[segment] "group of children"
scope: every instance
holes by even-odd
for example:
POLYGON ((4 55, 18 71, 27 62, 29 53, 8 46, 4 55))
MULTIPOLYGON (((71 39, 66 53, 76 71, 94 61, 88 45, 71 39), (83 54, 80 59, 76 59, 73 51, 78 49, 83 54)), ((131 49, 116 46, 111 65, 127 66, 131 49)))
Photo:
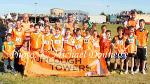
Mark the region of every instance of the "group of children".
POLYGON ((25 59, 27 62, 27 59, 23 58, 21 54, 21 53, 25 53, 29 54, 31 53, 25 51, 31 51, 31 52, 38 51, 39 53, 43 53, 45 51, 53 51, 57 53, 62 53, 71 52, 75 50, 95 50, 99 51, 106 60, 107 65, 108 69, 111 73, 115 73, 117 69, 117 65, 119 62, 117 61, 120 61, 120 74, 124 74, 123 73, 127 74, 128 72, 129 62, 129 58, 131 58, 131 74, 137 73, 139 72, 140 64, 140 60, 142 60, 142 73, 146 75, 145 68, 146 61, 147 59, 146 54, 148 38, 148 32, 145 28, 145 22, 142 18, 139 22, 140 28, 136 29, 132 26, 128 26, 126 29, 121 26, 117 27, 117 32, 118 34, 111 39, 111 31, 107 30, 107 26, 102 24, 101 29, 101 33, 99 34, 96 27, 96 24, 93 24, 93 28, 92 29, 88 28, 88 23, 86 22, 83 23, 83 29, 79 28, 78 24, 77 23, 71 24, 66 24, 70 26, 68 28, 67 26, 63 29, 65 29, 65 33, 62 33, 62 28, 59 21, 56 21, 55 26, 52 32, 50 34, 50 26, 48 25, 45 26, 43 31, 40 31, 40 26, 37 24, 35 24, 33 30, 29 32, 25 31, 24 30, 21 26, 21 22, 19 21, 16 22, 16 28, 12 30, 12 34, 7 34, 7 39, 3 44, 3 55, 4 67, 4 71, 7 72, 7 68, 9 61, 13 72, 16 73, 15 71, 19 64, 20 65, 25 65, 25 59), (114 63, 114 67, 115 68, 111 69, 110 65, 112 58, 115 59, 114 63), (13 53, 16 51, 20 54, 15 54, 15 58, 13 53), (16 63, 15 69, 14 66, 14 59, 16 63), (136 70, 134 71, 135 64, 136 64, 136 70), (124 70, 124 62, 125 64, 125 73, 124 70), (138 58, 135 61, 134 58, 138 58), (124 32, 128 31, 128 33, 124 32))

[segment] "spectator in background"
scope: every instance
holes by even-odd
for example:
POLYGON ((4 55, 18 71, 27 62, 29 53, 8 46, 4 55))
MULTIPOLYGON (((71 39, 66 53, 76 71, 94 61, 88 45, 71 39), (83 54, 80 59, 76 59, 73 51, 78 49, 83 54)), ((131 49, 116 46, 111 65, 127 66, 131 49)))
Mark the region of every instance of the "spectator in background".
POLYGON ((6 33, 7 29, 4 25, 1 19, 0 22, 0 51, 2 51, 2 47, 1 49, 2 44, 4 41, 4 40, 6 33))
POLYGON ((74 30, 73 24, 74 26, 74 21, 73 14, 68 14, 68 18, 67 16, 68 20, 68 22, 64 24, 64 28, 62 32, 64 36, 65 32, 65 28, 70 28, 71 34, 73 34, 73 28, 74 30))

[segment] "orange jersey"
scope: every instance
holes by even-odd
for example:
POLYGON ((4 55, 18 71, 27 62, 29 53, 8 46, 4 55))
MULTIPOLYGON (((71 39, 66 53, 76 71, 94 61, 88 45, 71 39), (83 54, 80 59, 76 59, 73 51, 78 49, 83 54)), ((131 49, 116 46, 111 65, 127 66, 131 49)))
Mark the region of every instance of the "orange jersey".
POLYGON ((129 20, 128 22, 128 26, 131 26, 136 27, 137 21, 133 20, 129 20))
POLYGON ((16 46, 20 46, 23 45, 23 41, 24 41, 25 34, 24 30, 21 29, 21 31, 17 31, 17 29, 13 29, 12 34, 13 38, 13 42, 14 42, 16 46))
POLYGON ((110 53, 111 53, 111 38, 105 40, 103 45, 102 46, 102 47, 103 51, 102 49, 103 53, 107 54, 110 53))
POLYGON ((63 47, 66 52, 72 51, 74 44, 74 40, 72 36, 67 36, 69 37, 64 37, 64 43, 63 47))
MULTIPOLYGON (((11 54, 11 57, 9 57, 11 60, 15 58, 14 57, 13 54, 15 50, 15 46, 14 42, 4 42, 3 45, 3 49, 6 53, 11 54)), ((3 58, 7 58, 6 59, 8 58, 4 52, 3 54, 3 58)))
POLYGON ((134 34, 134 36, 130 37, 132 36, 128 36, 129 46, 128 44, 127 52, 130 53, 135 53, 137 46, 136 48, 137 42, 137 38, 134 34))
POLYGON ((138 41, 138 45, 139 47, 143 47, 147 46, 148 38, 148 31, 144 29, 144 30, 141 31, 139 28, 137 31, 136 29, 136 34, 138 41))
POLYGON ((26 50, 25 50, 22 48, 20 48, 20 52, 19 63, 21 65, 26 65, 27 60, 29 60, 30 54, 30 52, 26 50))
POLYGON ((86 36, 85 30, 83 30, 81 31, 82 37, 84 37, 86 36))
POLYGON ((99 38, 93 38, 93 39, 92 43, 94 44, 92 44, 94 48, 94 50, 98 50, 99 52, 100 48, 99 41, 100 43, 99 38))
POLYGON ((38 33, 31 33, 31 51, 32 49, 35 50, 40 49, 42 46, 42 41, 43 43, 42 38, 43 34, 40 32, 38 33))
POLYGON ((81 36, 79 37, 75 37, 75 49, 78 50, 82 50, 83 49, 82 45, 83 47, 83 37, 81 36))
POLYGON ((85 36, 83 40, 83 50, 89 50, 93 49, 93 47, 92 43, 93 37, 89 36, 85 36))
POLYGON ((58 35, 58 36, 53 35, 51 39, 52 39, 52 44, 54 49, 58 51, 60 51, 60 50, 63 46, 63 39, 62 35, 58 35))
POLYGON ((125 45, 127 41, 127 39, 124 35, 122 38, 119 38, 119 36, 115 36, 112 42, 114 44, 114 48, 116 53, 125 53, 125 46, 127 45, 125 45))
POLYGON ((44 50, 51 50, 51 40, 52 34, 48 33, 50 34, 45 34, 44 37, 44 50))
POLYGON ((106 37, 106 33, 100 33, 100 52, 103 53, 103 44, 105 43, 106 37))

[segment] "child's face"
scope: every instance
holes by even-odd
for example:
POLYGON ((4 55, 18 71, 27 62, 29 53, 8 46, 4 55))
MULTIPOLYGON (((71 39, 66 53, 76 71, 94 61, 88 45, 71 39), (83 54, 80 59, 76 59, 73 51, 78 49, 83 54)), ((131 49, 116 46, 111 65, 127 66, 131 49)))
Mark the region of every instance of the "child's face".
POLYGON ((35 26, 34 28, 35 32, 38 32, 39 30, 39 26, 35 26))
POLYGON ((96 32, 94 32, 93 35, 96 36, 99 34, 96 32))
POLYGON ((9 42, 13 40, 12 39, 9 35, 7 38, 8 43, 9 42))
POLYGON ((118 33, 120 35, 124 34, 123 33, 123 30, 119 30, 118 33))
POLYGON ((134 33, 134 28, 133 28, 132 29, 131 28, 129 32, 131 33, 129 34, 132 34, 134 33))
POLYGON ((77 29, 75 28, 79 28, 78 24, 74 24, 74 28, 77 29))
POLYGON ((81 31, 78 31, 77 34, 78 36, 81 35, 81 31))
POLYGON ((85 30, 88 28, 88 24, 86 23, 85 22, 83 26, 85 30))
POLYGON ((27 48, 27 43, 26 41, 23 45, 23 47, 27 48))
POLYGON ((16 27, 19 28, 21 28, 21 22, 19 21, 16 22, 16 27))
POLYGON ((68 31, 70 30, 66 31, 66 35, 69 36, 70 35, 70 31, 68 31))
POLYGON ((60 34, 60 30, 55 30, 55 34, 60 34))
POLYGON ((111 33, 110 32, 106 32, 106 36, 109 38, 111 35, 111 33))
POLYGON ((139 23, 140 28, 144 28, 145 26, 145 21, 144 23, 143 21, 139 23))
POLYGON ((106 32, 107 28, 105 27, 103 27, 102 30, 102 32, 106 32))
POLYGON ((55 25, 56 27, 60 27, 60 22, 56 22, 55 25))
POLYGON ((46 34, 50 32, 50 31, 49 27, 45 27, 45 32, 46 34))

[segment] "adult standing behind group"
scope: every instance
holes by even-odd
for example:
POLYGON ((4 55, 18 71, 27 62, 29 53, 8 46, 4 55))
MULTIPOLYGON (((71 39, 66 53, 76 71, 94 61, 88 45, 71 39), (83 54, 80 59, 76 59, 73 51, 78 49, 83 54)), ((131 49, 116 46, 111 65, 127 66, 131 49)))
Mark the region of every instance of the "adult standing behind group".
POLYGON ((65 22, 62 33, 64 36, 66 28, 69 28, 71 32, 72 35, 73 33, 73 31, 74 27, 73 28, 74 23, 74 19, 72 14, 68 14, 68 18, 67 16, 68 20, 66 24, 65 22))

